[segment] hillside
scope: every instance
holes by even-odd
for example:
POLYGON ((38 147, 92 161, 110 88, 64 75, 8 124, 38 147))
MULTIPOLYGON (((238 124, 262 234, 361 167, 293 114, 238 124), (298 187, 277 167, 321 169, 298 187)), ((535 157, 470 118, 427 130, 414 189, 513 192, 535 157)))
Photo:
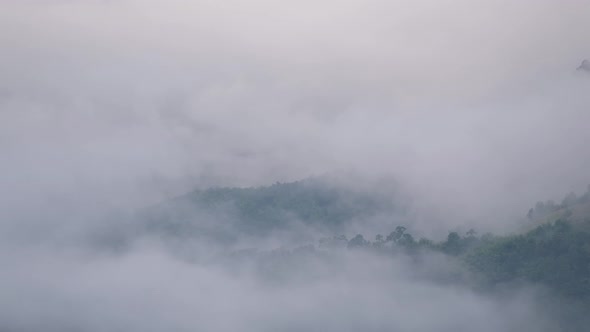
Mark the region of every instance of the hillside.
POLYGON ((584 194, 578 196, 576 193, 569 193, 560 203, 556 203, 553 201, 537 202, 535 207, 531 208, 527 214, 528 219, 532 222, 531 224, 533 227, 541 224, 550 223, 560 220, 567 220, 575 227, 588 231, 590 231, 590 185, 588 189, 584 194))
POLYGON ((278 230, 291 229, 295 227, 305 227, 320 231, 336 232, 341 231, 352 223, 362 223, 381 216, 403 215, 405 211, 405 200, 392 188, 384 185, 381 192, 353 189, 322 178, 311 178, 304 180, 287 183, 278 183, 268 186, 241 188, 212 188, 194 191, 145 210, 140 216, 141 220, 146 221, 150 230, 178 236, 196 236, 205 235, 228 240, 239 234, 255 235, 262 236, 278 230))
MULTIPOLYGON (((502 235, 482 234, 470 230, 464 234, 450 232, 439 236, 447 239, 439 242, 425 238, 416 238, 401 224, 387 234, 377 234, 373 241, 361 234, 349 238, 345 235, 321 237, 327 233, 338 234, 350 223, 362 223, 381 215, 391 216, 405 212, 402 197, 393 193, 361 191, 316 178, 253 188, 212 188, 194 191, 144 211, 149 232, 183 238, 207 238, 223 243, 231 243, 239 237, 253 235, 262 237, 278 230, 292 230, 299 226, 305 226, 319 238, 317 244, 296 249, 293 253, 340 250, 364 250, 384 255, 401 254, 416 257, 430 253, 439 253, 461 262, 462 268, 455 273, 469 272, 477 277, 469 282, 477 288, 490 290, 524 282, 545 287, 565 298, 579 300, 587 304, 590 299, 590 190, 580 196, 570 192, 559 205, 551 201, 537 203, 527 214, 531 222, 530 230, 519 234, 502 235)), ((254 249, 240 253, 237 257, 247 256, 258 252, 254 249)))

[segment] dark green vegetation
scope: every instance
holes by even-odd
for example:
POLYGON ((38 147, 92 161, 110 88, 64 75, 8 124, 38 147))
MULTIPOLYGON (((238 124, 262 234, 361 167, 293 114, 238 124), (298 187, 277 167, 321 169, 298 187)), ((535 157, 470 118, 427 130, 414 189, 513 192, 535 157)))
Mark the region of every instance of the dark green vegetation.
POLYGON ((559 220, 554 223, 542 225, 523 235, 499 237, 468 251, 464 258, 470 268, 484 276, 487 284, 494 285, 519 281, 538 283, 548 287, 567 297, 590 300, 590 233, 578 230, 566 221, 559 220))
POLYGON ((307 180, 290 183, 277 183, 268 187, 248 188, 215 188, 191 193, 184 198, 206 210, 226 209, 229 205, 235 214, 246 225, 251 228, 261 228, 265 229, 279 227, 291 220, 297 220, 307 224, 321 224, 328 227, 337 226, 357 218, 367 218, 388 209, 393 208, 391 201, 368 193, 354 191, 336 187, 316 181, 307 180))
POLYGON ((149 221, 150 229, 175 235, 190 236, 211 235, 222 238, 232 238, 236 233, 250 235, 266 235, 273 231, 284 229, 297 225, 303 225, 321 231, 337 232, 342 230, 352 222, 362 222, 381 215, 398 215, 404 213, 403 200, 390 191, 380 194, 337 185, 323 178, 315 178, 289 183, 277 183, 270 186, 251 188, 212 188, 204 190, 197 190, 145 211, 141 219, 149 221))
POLYGON ((490 290, 497 286, 525 282, 547 287, 565 297, 575 299, 590 300, 590 234, 573 226, 567 221, 559 220, 553 223, 541 225, 526 234, 506 236, 495 236, 488 234, 479 237, 472 229, 463 236, 455 232, 449 233, 446 240, 436 243, 427 239, 415 240, 411 234, 407 233, 404 227, 399 226, 387 236, 377 235, 374 241, 368 241, 360 234, 348 240, 343 236, 321 239, 318 247, 346 247, 350 249, 364 248, 370 250, 387 251, 412 255, 418 255, 433 251, 454 257, 459 260, 468 271, 474 274, 479 282, 476 286, 490 290))
POLYGON ((529 210, 526 217, 535 224, 539 225, 540 224, 548 223, 566 219, 577 227, 587 229, 585 230, 590 231, 590 185, 587 191, 582 195, 579 196, 573 192, 564 197, 560 204, 550 200, 543 202, 537 202, 534 207, 529 210))
MULTIPOLYGON (((563 298, 590 304, 590 192, 579 197, 571 193, 559 204, 551 202, 539 203, 528 213, 532 229, 523 234, 500 236, 489 234, 479 235, 474 229, 462 234, 450 231, 443 242, 424 238, 416 239, 404 226, 399 226, 390 233, 376 236, 372 241, 359 234, 349 239, 344 235, 321 238, 317 246, 305 246, 294 251, 295 255, 325 252, 332 250, 360 250, 393 256, 398 255, 414 258, 430 253, 435 253, 457 262, 461 273, 471 274, 469 285, 484 292, 519 284, 533 285, 545 288, 563 298)), ((156 232, 191 238, 208 238, 220 242, 229 243, 246 234, 267 235, 273 230, 282 229, 298 224, 312 228, 316 234, 341 234, 345 226, 353 222, 361 222, 373 217, 403 212, 404 208, 388 195, 380 195, 339 187, 317 179, 289 183, 278 183, 267 187, 251 188, 216 188, 193 192, 160 206, 155 207, 149 211, 149 229, 156 232)), ((293 254, 281 248, 280 259, 293 254)), ((236 257, 253 252, 240 252, 236 257)))

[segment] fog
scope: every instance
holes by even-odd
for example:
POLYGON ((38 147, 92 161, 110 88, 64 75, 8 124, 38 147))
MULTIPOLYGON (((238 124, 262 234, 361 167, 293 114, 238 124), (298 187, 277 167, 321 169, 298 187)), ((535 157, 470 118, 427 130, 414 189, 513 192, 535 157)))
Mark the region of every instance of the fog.
MULTIPOLYGON (((112 331, 209 330, 214 331, 331 330, 469 331, 477 321, 479 331, 552 330, 554 324, 533 305, 537 291, 527 287, 496 299, 472 290, 413 277, 406 272, 416 268, 402 259, 358 258, 356 253, 337 253, 339 265, 311 258, 291 267, 308 279, 271 282, 255 266, 235 272, 225 263, 187 259, 153 237, 138 236, 124 252, 101 251, 85 243, 94 233, 127 222, 135 212, 198 188, 213 186, 257 186, 329 174, 349 186, 379 187, 383 179, 392 179, 411 200, 416 230, 426 234, 463 226, 509 233, 537 200, 558 199, 570 191, 582 191, 590 182, 589 120, 590 74, 575 69, 590 55, 590 2, 459 0, 380 1, 376 0, 274 2, 270 1, 106 0, 4 0, 0 2, 0 249, 1 329, 9 331, 112 331)), ((212 248, 195 246, 207 258, 212 248)))
POLYGON ((134 331, 189 330, 200 329, 222 331, 326 330, 355 331, 361 330, 376 331, 396 330, 435 331, 515 331, 527 330, 552 331, 557 328, 550 316, 536 304, 531 290, 522 290, 500 299, 489 298, 471 291, 417 277, 416 267, 400 259, 392 261, 356 253, 336 254, 326 259, 308 257, 290 260, 283 274, 271 275, 267 272, 261 273, 248 262, 237 268, 211 264, 188 263, 167 255, 152 243, 144 243, 125 256, 92 256, 67 253, 22 253, 17 257, 3 257, 2 281, 4 285, 2 303, 2 329, 8 331, 134 331))

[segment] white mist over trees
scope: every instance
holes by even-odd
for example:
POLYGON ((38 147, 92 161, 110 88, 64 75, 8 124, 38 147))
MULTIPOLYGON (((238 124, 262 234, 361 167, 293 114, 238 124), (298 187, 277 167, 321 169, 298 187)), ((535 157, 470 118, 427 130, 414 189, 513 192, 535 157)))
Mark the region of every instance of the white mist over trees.
POLYGON ((587 71, 590 2, 463 0, 240 1, 178 0, 4 0, 0 5, 0 304, 0 331, 277 331, 409 331, 565 331, 562 321, 581 322, 576 302, 559 312, 546 299, 557 299, 554 280, 569 280, 577 291, 580 270, 566 267, 586 259, 584 219, 590 215, 584 192, 590 180, 590 130, 590 78, 587 71), (549 247, 554 249, 542 259, 523 260, 549 247), (551 265, 563 275, 536 273, 551 265), (319 186, 300 186, 320 179, 330 179, 319 186), (402 242, 412 253, 395 251, 402 242), (497 256, 515 264, 498 264, 497 256), (562 201, 563 193, 578 192, 562 201))

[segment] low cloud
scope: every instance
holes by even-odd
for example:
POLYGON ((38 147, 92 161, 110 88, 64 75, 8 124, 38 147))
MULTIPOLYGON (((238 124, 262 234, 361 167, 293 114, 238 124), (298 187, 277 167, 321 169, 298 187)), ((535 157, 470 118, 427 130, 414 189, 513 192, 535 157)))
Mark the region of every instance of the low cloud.
POLYGON ((425 232, 470 225, 506 233, 536 200, 555 199, 572 190, 581 192, 590 181, 589 131, 590 77, 574 69, 590 54, 588 42, 590 4, 586 1, 559 3, 552 1, 408 1, 300 1, 286 4, 269 1, 106 0, 78 1, 4 0, 0 14, 0 236, 3 243, 0 330, 160 331, 165 329, 233 331, 298 330, 345 330, 482 331, 551 330, 553 326, 534 311, 534 292, 524 291, 496 300, 469 290, 443 286, 431 281, 416 281, 401 272, 407 263, 345 256, 331 271, 338 277, 323 275, 327 266, 307 266, 302 271, 321 274, 303 283, 283 281, 282 287, 270 287, 255 273, 234 274, 221 267, 185 262, 156 245, 140 246, 118 254, 87 250, 88 233, 125 222, 137 211, 195 189, 211 186, 251 186, 324 175, 356 174, 379 191, 382 178, 393 179, 413 199, 416 227, 425 232))

